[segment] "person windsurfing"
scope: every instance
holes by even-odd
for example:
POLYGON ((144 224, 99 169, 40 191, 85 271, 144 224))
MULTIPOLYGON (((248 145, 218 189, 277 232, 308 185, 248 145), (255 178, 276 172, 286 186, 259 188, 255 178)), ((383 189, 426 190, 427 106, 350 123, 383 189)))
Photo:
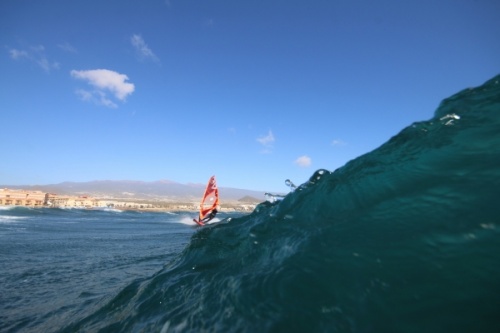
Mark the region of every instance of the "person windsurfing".
POLYGON ((215 217, 218 212, 217 208, 214 208, 206 217, 201 220, 201 222, 205 224, 207 223, 215 217))
POLYGON ((215 176, 212 176, 209 180, 205 189, 200 205, 200 209, 198 219, 193 219, 194 222, 201 226, 203 226, 214 218, 218 212, 219 202, 219 194, 215 176))

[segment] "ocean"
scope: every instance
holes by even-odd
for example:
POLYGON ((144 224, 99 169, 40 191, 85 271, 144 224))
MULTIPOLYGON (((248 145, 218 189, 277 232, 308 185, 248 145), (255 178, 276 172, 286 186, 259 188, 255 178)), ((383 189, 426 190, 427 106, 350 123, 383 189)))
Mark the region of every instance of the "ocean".
POLYGON ((466 89, 442 101, 432 119, 411 124, 375 150, 351 161, 337 170, 316 170, 310 179, 280 201, 260 203, 251 214, 219 214, 219 222, 200 228, 194 228, 187 213, 152 213, 43 209, 13 209, 0 211, 0 332, 420 332, 500 332, 500 126, 500 75, 478 87, 466 89))

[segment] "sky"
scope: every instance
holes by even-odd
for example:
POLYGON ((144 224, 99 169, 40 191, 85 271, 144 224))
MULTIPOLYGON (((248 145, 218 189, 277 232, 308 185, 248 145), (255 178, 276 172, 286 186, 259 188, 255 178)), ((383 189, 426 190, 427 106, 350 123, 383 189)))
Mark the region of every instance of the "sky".
POLYGON ((156 181, 167 180, 183 183, 206 183, 211 175, 217 175, 218 186, 286 193, 285 179, 291 179, 296 185, 306 182, 317 169, 335 170, 351 160, 377 148, 413 122, 430 119, 442 100, 466 88, 480 85, 500 72, 500 0, 314 0, 310 1, 272 0, 235 1, 231 0, 1 0, 0 5, 0 139, 1 144, 0 185, 32 185, 53 184, 65 181, 122 180, 156 181))

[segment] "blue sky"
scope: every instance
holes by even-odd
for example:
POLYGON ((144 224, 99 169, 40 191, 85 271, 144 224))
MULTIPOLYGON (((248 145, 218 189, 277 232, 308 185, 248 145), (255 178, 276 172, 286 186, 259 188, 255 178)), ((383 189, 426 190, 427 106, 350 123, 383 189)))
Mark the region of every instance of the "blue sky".
POLYGON ((0 167, 0 184, 15 185, 51 184, 64 181, 125 180, 153 181, 165 179, 183 183, 205 183, 212 174, 216 174, 220 186, 266 191, 286 192, 285 179, 290 178, 297 184, 303 183, 319 167, 334 171, 349 161, 378 147, 411 123, 431 118, 441 100, 465 88, 478 85, 500 73, 500 2, 495 0, 439 0, 397 1, 347 0, 311 1, 109 0, 105 1, 79 0, 2 0, 0 4, 0 97, 2 157, 0 167))

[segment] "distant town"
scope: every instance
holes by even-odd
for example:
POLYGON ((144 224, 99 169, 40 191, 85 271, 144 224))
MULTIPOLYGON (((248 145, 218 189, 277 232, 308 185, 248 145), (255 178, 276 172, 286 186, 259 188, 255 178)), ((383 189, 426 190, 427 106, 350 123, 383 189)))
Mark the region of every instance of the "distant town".
MULTIPOLYGON (((109 208, 121 210, 138 210, 161 211, 197 211, 199 208, 199 202, 170 202, 155 200, 156 201, 144 200, 129 200, 110 198, 99 198, 83 195, 79 196, 61 195, 35 190, 12 189, 4 188, 0 190, 0 206, 26 207, 35 208, 65 208, 88 209, 102 209, 109 208)), ((221 205, 221 211, 239 211, 248 212, 253 210, 257 203, 245 202, 232 202, 225 205, 221 205)))

